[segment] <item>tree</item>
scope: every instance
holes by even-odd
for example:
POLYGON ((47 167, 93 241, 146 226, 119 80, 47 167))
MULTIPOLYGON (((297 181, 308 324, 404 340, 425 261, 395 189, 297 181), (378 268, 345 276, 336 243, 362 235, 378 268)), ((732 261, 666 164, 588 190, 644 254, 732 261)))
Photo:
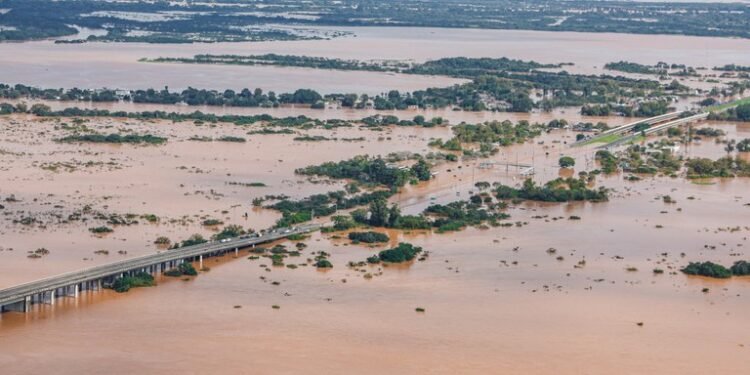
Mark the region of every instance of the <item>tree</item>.
POLYGON ((400 209, 397 204, 396 205, 395 203, 391 205, 388 216, 388 227, 396 227, 401 216, 401 212, 400 209))
POLYGON ((369 207, 370 211, 369 224, 373 226, 383 227, 387 225, 388 221, 389 211, 386 200, 381 198, 382 199, 377 199, 372 202, 369 207))
POLYGON ((353 211, 352 211, 350 215, 355 222, 365 224, 368 222, 367 215, 367 210, 363 209, 357 209, 353 211))
POLYGON ((51 112, 51 108, 48 106, 44 104, 35 104, 31 107, 30 111, 32 114, 40 116, 45 115, 51 112))
POLYGON ((427 162, 420 158, 411 168, 412 173, 421 181, 428 181, 431 177, 430 166, 427 162))
POLYGON ((750 104, 744 104, 740 105, 735 108, 735 112, 737 117, 740 121, 750 121, 750 104))
POLYGON ((334 229, 339 230, 346 230, 354 227, 357 225, 353 219, 351 217, 342 215, 333 216, 334 229))
POLYGON ((562 168, 569 168, 575 166, 575 159, 569 156, 564 156, 559 159, 559 166, 562 168))

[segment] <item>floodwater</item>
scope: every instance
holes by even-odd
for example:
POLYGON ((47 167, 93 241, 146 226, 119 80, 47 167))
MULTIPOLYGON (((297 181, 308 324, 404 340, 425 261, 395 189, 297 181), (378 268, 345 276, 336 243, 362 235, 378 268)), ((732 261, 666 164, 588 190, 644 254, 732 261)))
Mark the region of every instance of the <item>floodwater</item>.
MULTIPOLYGON (((750 279, 718 281, 687 277, 677 271, 689 261, 710 260, 727 264, 746 258, 750 180, 717 180, 705 185, 657 176, 632 183, 616 176, 599 178, 597 184, 616 189, 610 202, 594 204, 526 204, 510 207, 511 222, 527 223, 507 228, 471 229, 451 234, 393 233, 390 246, 405 240, 430 251, 427 260, 405 266, 348 268, 348 261, 360 261, 385 246, 371 248, 315 233, 299 258, 286 259, 300 268, 271 267, 268 259, 248 260, 246 252, 205 261, 210 270, 193 279, 158 279, 159 286, 118 294, 110 292, 86 293, 79 299, 60 298, 55 306, 35 305, 33 314, 4 313, 0 319, 0 364, 10 373, 197 373, 458 373, 694 373, 744 368, 749 364, 750 330, 747 314, 750 279), (316 250, 331 253, 332 271, 318 271, 308 264, 316 250), (665 204, 660 197, 668 193, 677 203, 665 204), (665 269, 664 275, 653 275, 653 268, 665 269)), ((165 146, 70 145, 54 143, 71 119, 40 120, 29 116, 0 117, 0 199, 13 195, 19 202, 4 202, 0 287, 158 250, 151 242, 160 234, 178 240, 193 233, 212 234, 199 223, 208 216, 255 229, 271 225, 278 214, 249 205, 254 197, 283 193, 297 198, 341 187, 314 183, 293 174, 295 168, 365 153, 374 154, 401 151, 427 152, 430 137, 449 138, 449 128, 398 128, 380 132, 355 128, 300 131, 305 134, 344 138, 366 137, 364 142, 296 142, 293 135, 244 135, 250 129, 229 124, 203 125, 94 118, 83 124, 100 132, 124 130, 170 137, 165 146), (55 214, 65 216, 84 205, 105 213, 156 214, 161 223, 114 226, 115 232, 99 238, 86 230, 102 221, 53 224, 55 214), (247 143, 195 142, 190 136, 246 136, 247 143), (43 222, 29 226, 11 222, 29 213, 43 222), (51 254, 30 260, 26 252, 45 246, 51 254), (231 182, 265 182, 269 187, 256 188, 227 185, 231 182), (72 166, 49 170, 56 161, 72 166), (110 255, 93 254, 104 248, 110 255)), ((479 169, 481 160, 439 165, 437 179, 409 188, 393 198, 409 213, 417 213, 430 203, 466 199, 476 181, 521 183, 512 168, 479 169)), ((540 184, 563 173, 555 165, 560 153, 575 156, 580 169, 593 169, 592 149, 569 149, 574 134, 560 129, 524 145, 504 149, 490 161, 534 163, 540 184)), ((680 151, 686 156, 722 156, 722 145, 707 140, 680 151)), ((750 127, 735 124, 711 123, 735 139, 750 138, 750 127)))
POLYGON ((407 91, 432 87, 443 87, 462 81, 457 79, 368 72, 349 72, 293 68, 139 63, 139 58, 172 57, 190 57, 196 54, 262 54, 269 53, 303 55, 364 60, 401 60, 418 62, 445 57, 505 57, 550 63, 571 62, 576 65, 565 69, 575 73, 601 73, 603 65, 608 62, 624 60, 647 64, 663 61, 707 68, 732 63, 750 66, 750 41, 743 39, 623 34, 462 29, 356 27, 334 29, 351 32, 356 36, 319 40, 276 42, 191 44, 180 45, 117 43, 55 44, 51 41, 0 44, 0 82, 21 83, 46 87, 118 88, 122 89, 159 88, 166 86, 178 90, 190 87, 217 89, 261 88, 278 92, 289 92, 299 88, 310 88, 325 93, 358 93, 377 94, 393 89, 407 91))
MULTIPOLYGON (((392 243, 372 248, 316 232, 299 258, 285 260, 299 268, 271 267, 269 259, 248 260, 248 252, 206 260, 209 270, 192 279, 158 279, 159 286, 118 294, 107 291, 83 294, 80 299, 60 298, 55 306, 35 305, 32 314, 7 313, 0 316, 0 368, 8 374, 189 373, 381 373, 682 374, 728 372, 750 366, 750 279, 712 280, 685 276, 678 270, 690 261, 713 261, 728 265, 740 259, 749 260, 750 179, 717 179, 695 183, 680 177, 647 177, 635 182, 618 175, 597 177, 596 185, 615 189, 608 203, 522 204, 509 207, 512 226, 444 234, 389 232, 392 243), (429 251, 428 259, 403 266, 350 268, 345 265, 405 240, 429 251), (331 253, 332 270, 318 271, 308 263, 318 250, 331 253), (667 194, 677 203, 663 203, 667 194)), ((216 230, 200 225, 207 217, 256 229, 272 225, 280 214, 251 206, 252 199, 269 194, 284 194, 297 198, 338 189, 344 184, 320 182, 293 174, 296 168, 359 155, 409 151, 427 153, 429 139, 451 137, 450 128, 394 128, 379 132, 357 128, 298 130, 299 134, 366 140, 310 142, 293 141, 296 135, 248 135, 251 127, 96 118, 76 124, 72 118, 46 119, 17 115, 0 117, 0 283, 1 288, 47 276, 162 250, 152 243, 160 235, 177 241, 197 232, 209 237, 216 230), (161 146, 62 144, 53 141, 82 125, 101 133, 129 132, 169 137, 161 146), (105 224, 94 215, 157 215, 159 222, 115 226, 112 234, 95 236, 87 229, 105 224), (246 143, 190 141, 191 137, 231 136, 246 137, 246 143), (51 253, 33 260, 27 253, 43 247, 51 253), (89 206, 81 221, 63 220, 89 206), (267 187, 230 185, 263 181, 267 187), (29 217, 39 220, 27 226, 19 221, 29 217)), ((354 75, 298 69, 140 64, 137 58, 205 53, 288 53, 362 59, 428 59, 446 56, 503 56, 549 62, 572 61, 583 71, 595 72, 605 62, 624 59, 645 63, 667 62, 709 66, 731 63, 750 65, 749 41, 730 39, 513 31, 357 28, 357 37, 322 41, 188 45, 93 44, 57 46, 48 42, 1 44, 0 81, 59 86, 140 88, 149 86, 235 88, 248 86, 283 91, 307 85, 322 91, 378 92, 395 87, 439 86, 439 79, 360 72, 354 75)), ((525 144, 505 148, 488 160, 469 160, 438 165, 435 180, 406 188, 392 199, 407 213, 417 213, 430 204, 466 199, 479 181, 519 185, 523 178, 502 163, 534 164, 538 183, 596 168, 592 148, 569 148, 576 134, 559 129, 525 144), (561 170, 555 165, 562 154, 576 158, 576 170, 561 170), (500 163, 492 168, 481 168, 483 161, 500 163)), ((132 111, 167 110, 356 119, 379 112, 335 109, 315 110, 290 107, 267 109, 71 103, 51 103, 56 109, 74 105, 132 111)), ((390 111, 403 119, 419 114, 444 117, 452 123, 510 119, 626 122, 624 118, 581 118, 575 109, 563 109, 547 114, 429 111, 390 111)), ((684 157, 721 157, 724 145, 708 138, 677 151, 684 157)), ((715 121, 704 125, 723 129, 728 139, 750 138, 750 126, 715 121)))
MULTIPOLYGON (((306 105, 285 105, 274 108, 248 107, 168 105, 136 103, 128 102, 94 102, 72 101, 55 101, 31 99, 0 101, 15 104, 23 102, 30 106, 37 103, 44 104, 57 111, 75 107, 86 109, 98 109, 102 110, 134 112, 159 111, 182 113, 191 113, 198 111, 205 113, 220 115, 256 115, 267 114, 278 118, 304 116, 315 119, 326 120, 336 119, 345 120, 360 120, 366 117, 377 115, 392 115, 402 119, 412 119, 418 115, 423 115, 428 120, 439 116, 452 124, 467 123, 480 123, 488 121, 502 121, 506 120, 517 121, 524 120, 532 122, 548 122, 554 119, 564 118, 571 123, 584 122, 605 122, 612 126, 634 121, 632 118, 614 117, 584 116, 580 114, 580 107, 569 107, 557 108, 550 112, 503 112, 454 110, 450 108, 429 108, 425 109, 413 108, 402 110, 377 110, 372 108, 362 109, 356 109, 330 106, 323 109, 313 109, 306 105)), ((690 105, 688 101, 673 104, 681 108, 686 108, 690 105)))

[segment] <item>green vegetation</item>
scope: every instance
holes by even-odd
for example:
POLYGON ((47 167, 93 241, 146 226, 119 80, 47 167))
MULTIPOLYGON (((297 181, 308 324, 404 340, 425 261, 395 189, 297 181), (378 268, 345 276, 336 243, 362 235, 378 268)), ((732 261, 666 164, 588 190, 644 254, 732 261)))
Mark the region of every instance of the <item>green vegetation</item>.
POLYGON ((223 221, 216 219, 207 219, 201 222, 201 224, 204 226, 215 226, 222 225, 223 223, 223 221))
POLYGON ((600 188, 596 190, 588 189, 584 180, 571 178, 559 178, 548 182, 543 186, 537 186, 533 180, 529 179, 525 180, 522 187, 518 189, 509 186, 501 185, 497 187, 495 192, 498 199, 515 199, 551 202, 585 201, 600 202, 608 200, 608 190, 604 188, 600 188))
POLYGON ((668 74, 672 76, 700 76, 694 68, 679 64, 669 64, 664 62, 660 62, 655 65, 646 65, 624 61, 617 62, 612 62, 605 64, 604 68, 609 70, 622 71, 620 72, 643 74, 664 76, 668 74))
POLYGON ((185 262, 178 265, 178 267, 165 271, 163 275, 173 277, 188 276, 196 276, 198 273, 190 262, 185 262))
POLYGON ((718 67, 714 67, 714 70, 722 71, 737 72, 750 72, 750 66, 744 66, 733 64, 726 64, 726 65, 718 67))
POLYGON ((379 252, 377 256, 379 260, 383 262, 396 263, 400 263, 410 261, 414 259, 416 255, 422 252, 422 248, 414 246, 408 243, 399 243, 397 247, 379 252))
POLYGON ((708 128, 700 128, 696 130, 695 131, 695 135, 701 136, 712 137, 717 137, 725 135, 724 131, 720 129, 708 128))
POLYGON ((647 74, 651 74, 662 75, 667 73, 667 70, 665 68, 658 66, 652 66, 635 63, 631 62, 623 61, 617 62, 611 62, 604 65, 604 69, 613 70, 629 73, 647 74))
MULTIPOLYGON (((257 89, 251 90, 247 88, 237 91, 229 89, 221 91, 189 88, 177 93, 166 89, 146 89, 132 90, 125 94, 114 91, 91 91, 76 89, 42 89, 21 85, 0 85, 0 96, 12 99, 27 98, 43 98, 47 100, 73 100, 126 101, 137 103, 202 105, 244 107, 275 107, 285 104, 297 104, 308 105, 314 108, 325 108, 325 102, 334 102, 344 107, 360 109, 371 108, 382 110, 421 108, 441 108, 450 107, 473 111, 491 110, 495 111, 528 112, 535 108, 550 110, 556 107, 595 104, 600 111, 616 108, 631 115, 647 115, 666 109, 666 101, 661 99, 667 94, 686 93, 687 88, 674 81, 666 86, 656 81, 622 77, 573 75, 563 72, 532 71, 516 72, 517 65, 538 65, 537 63, 498 59, 458 59, 435 60, 430 67, 458 77, 471 78, 471 82, 444 88, 433 88, 404 93, 394 90, 374 97, 364 94, 331 94, 324 96, 311 89, 299 89, 291 93, 278 94, 257 89), (612 103, 647 99, 636 110, 618 104, 614 108, 612 103), (543 94, 543 99, 536 104, 530 96, 534 90, 543 94), (485 67, 487 61, 492 61, 491 65, 508 70, 499 71, 485 67)), ((31 107, 30 113, 47 116, 55 114, 48 106, 37 104, 31 107)), ((440 121, 427 121, 419 115, 409 124, 428 127, 438 125, 440 121)), ((1 109, 5 112, 16 111, 18 107, 6 106, 1 109)), ((94 110, 78 110, 83 113, 92 114, 107 112, 94 110)), ((585 107, 581 112, 594 111, 585 107)))
POLYGON ((570 168, 574 166, 575 166, 575 159, 569 156, 562 156, 564 157, 560 157, 558 163, 561 168, 570 168))
POLYGON ((398 71, 408 67, 408 64, 400 63, 371 63, 354 60, 345 60, 332 58, 288 55, 269 54, 259 55, 222 55, 200 54, 190 58, 182 58, 160 57, 152 59, 140 59, 144 62, 167 63, 208 64, 242 65, 253 66, 273 66, 313 68, 318 69, 380 71, 398 71))
POLYGON ((82 134, 80 135, 71 135, 58 139, 57 142, 72 143, 76 142, 99 143, 109 143, 120 144, 124 143, 131 144, 139 144, 143 143, 156 145, 165 143, 168 139, 148 134, 144 135, 130 134, 125 135, 115 134, 104 135, 102 134, 82 134))
POLYGON ((468 226, 481 226, 487 223, 493 226, 500 226, 499 220, 509 219, 509 215, 501 211, 505 209, 506 205, 502 203, 494 203, 489 193, 481 193, 471 197, 470 202, 462 201, 452 202, 445 205, 435 204, 426 208, 422 215, 402 215, 399 207, 395 204, 388 207, 385 198, 372 201, 367 210, 362 209, 351 212, 351 218, 340 218, 336 222, 346 222, 344 228, 357 224, 399 229, 404 230, 424 230, 434 228, 440 233, 452 231, 458 231, 468 226))
POLYGON ((750 177, 750 162, 740 158, 724 157, 714 161, 706 158, 697 158, 686 161, 687 172, 688 178, 730 177, 750 177))
POLYGON ((123 293, 128 291, 132 288, 143 287, 149 287, 157 285, 153 276, 145 272, 138 272, 131 275, 116 278, 111 285, 110 288, 114 290, 119 293, 123 293))
POLYGON ((219 232, 213 235, 212 239, 216 241, 220 241, 224 239, 228 239, 230 238, 237 237, 246 233, 247 233, 241 226, 237 225, 227 225, 219 232))
POLYGON ((480 195, 476 195, 472 196, 469 202, 465 201, 452 202, 444 205, 437 204, 426 207, 424 214, 433 219, 430 223, 432 227, 436 228, 438 233, 442 233, 460 230, 468 226, 480 226, 487 222, 493 226, 498 226, 500 220, 509 219, 509 215, 501 211, 507 207, 503 204, 495 204, 491 202, 491 197, 487 192, 480 195))
POLYGON ((230 136, 223 136, 216 139, 218 141, 225 142, 244 143, 248 140, 242 137, 230 136))
POLYGON ((697 275, 715 278, 721 278, 723 279, 732 277, 732 272, 724 266, 707 261, 702 263, 696 262, 690 262, 689 265, 682 269, 681 271, 686 274, 691 275, 697 275))
POLYGON ((167 245, 171 244, 171 240, 167 237, 165 236, 160 236, 155 239, 154 244, 161 245, 167 245))
POLYGON ((377 191, 350 196, 344 191, 340 191, 330 192, 326 194, 318 194, 296 201, 288 199, 282 199, 275 203, 266 207, 282 212, 282 218, 277 221, 276 227, 286 227, 311 220, 314 217, 321 217, 330 215, 334 213, 339 209, 343 210, 369 204, 374 201, 380 199, 386 199, 396 193, 392 190, 375 190, 377 191))
POLYGON ((202 235, 198 234, 194 234, 186 240, 185 240, 181 242, 177 242, 173 245, 172 249, 176 249, 182 247, 192 246, 202 244, 208 242, 208 240, 204 239, 202 235))
POLYGON ((385 243, 390 240, 387 234, 377 232, 369 231, 367 232, 353 232, 349 233, 348 238, 355 243, 363 242, 364 243, 385 243))
POLYGON ((605 173, 611 173, 615 170, 617 166, 621 166, 623 171, 628 173, 649 174, 655 174, 659 173, 667 175, 673 175, 680 171, 682 167, 682 160, 674 155, 667 147, 673 144, 669 141, 661 140, 654 144, 649 144, 652 147, 636 145, 630 146, 625 150, 614 155, 606 151, 601 151, 597 152, 596 157, 600 162, 605 173))
POLYGON ((480 144, 479 153, 487 155, 497 152, 493 145, 506 146, 525 142, 539 136, 547 127, 546 125, 537 123, 531 124, 527 121, 523 120, 514 124, 506 120, 501 122, 495 121, 475 125, 463 123, 452 128, 454 137, 444 142, 439 139, 431 141, 429 146, 438 147, 445 150, 454 151, 460 151, 464 149, 466 144, 480 144))
POLYGON ((737 121, 744 122, 750 122, 750 98, 746 98, 741 101, 730 103, 724 106, 717 106, 709 109, 713 111, 709 115, 708 119, 711 120, 737 121))
POLYGON ((734 276, 746 276, 750 275, 750 262, 744 261, 737 261, 730 268, 730 270, 734 276))
POLYGON ((234 186, 255 187, 267 187, 266 183, 260 182, 228 182, 225 184, 234 186))
POLYGON ((91 233, 100 234, 110 233, 114 231, 113 229, 105 226, 98 226, 100 227, 95 227, 89 228, 89 230, 91 233))
POLYGON ((367 155, 355 157, 351 159, 338 162, 329 162, 316 166, 311 166, 295 170, 295 173, 305 175, 319 175, 326 176, 337 179, 352 179, 359 182, 367 184, 377 184, 392 188, 400 187, 410 180, 414 179, 423 181, 430 179, 430 167, 424 160, 420 159, 410 168, 401 168, 394 165, 388 165, 381 157, 373 158, 367 155))
POLYGON ((750 138, 746 139, 744 139, 737 143, 736 145, 737 151, 742 152, 750 152, 750 138))
POLYGON ((217 55, 204 54, 196 55, 192 58, 178 58, 162 57, 151 59, 142 59, 143 62, 164 62, 173 63, 247 65, 251 66, 264 65, 326 69, 362 71, 395 72, 409 74, 438 75, 467 78, 474 78, 485 75, 496 75, 505 72, 528 72, 532 70, 546 68, 561 68, 565 64, 543 64, 532 61, 515 60, 506 58, 473 58, 461 57, 443 58, 422 63, 414 64, 392 61, 387 61, 375 63, 353 60, 346 60, 331 58, 289 55, 266 54, 262 55, 217 55))
POLYGON ((671 109, 668 102, 664 100, 651 100, 632 105, 610 104, 584 105, 581 109, 581 114, 585 116, 608 116, 617 114, 628 117, 652 117, 668 113, 671 109))
POLYGON ((318 259, 315 263, 315 267, 318 268, 331 268, 334 266, 333 265, 329 260, 322 258, 320 259, 318 259))

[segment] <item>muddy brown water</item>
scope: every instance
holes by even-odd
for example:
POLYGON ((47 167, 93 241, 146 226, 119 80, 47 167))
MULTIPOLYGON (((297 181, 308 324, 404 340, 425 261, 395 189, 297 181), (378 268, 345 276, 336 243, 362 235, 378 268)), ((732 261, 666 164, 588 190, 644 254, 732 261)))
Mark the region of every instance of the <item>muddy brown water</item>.
POLYGON ((197 54, 236 54, 240 55, 274 53, 365 60, 401 60, 418 62, 445 57, 505 57, 550 63, 571 62, 576 65, 565 68, 574 73, 599 74, 607 62, 624 60, 647 64, 655 64, 660 61, 710 68, 726 64, 750 65, 750 42, 745 39, 594 33, 418 28, 396 28, 360 27, 356 28, 336 28, 353 33, 357 36, 313 41, 166 45, 162 44, 116 43, 55 44, 51 41, 0 44, 0 81, 6 83, 20 83, 49 87, 115 88, 132 89, 168 87, 179 90, 190 87, 216 89, 257 87, 278 92, 288 92, 301 88, 313 88, 323 93, 342 92, 377 94, 393 89, 408 91, 430 87, 443 87, 462 81, 457 79, 367 72, 349 72, 293 68, 208 65, 149 64, 137 62, 141 57, 191 57, 197 54))
MULTIPOLYGON (((105 291, 76 298, 60 298, 55 306, 36 305, 30 314, 7 313, 0 316, 0 367, 8 374, 186 373, 536 373, 540 374, 657 373, 681 374, 732 371, 750 365, 750 322, 748 318, 750 279, 714 280, 684 276, 677 270, 692 260, 710 260, 727 265, 749 257, 750 180, 716 179, 694 183, 683 178, 647 177, 634 183, 616 175, 597 178, 596 185, 616 189, 608 203, 522 204, 510 207, 512 227, 437 234, 390 232, 391 244, 369 247, 315 233, 300 257, 285 260, 299 268, 272 267, 267 259, 249 260, 247 253, 206 260, 210 270, 188 280, 159 278, 159 286, 118 294, 105 291), (346 267, 400 241, 412 242, 430 252, 427 260, 397 267, 367 266, 359 270, 346 267), (318 272, 307 262, 317 250, 331 253, 332 270, 318 272), (662 195, 670 195, 677 203, 663 203, 662 195)), ((280 215, 250 206, 253 197, 281 193, 297 198, 341 188, 342 184, 313 183, 293 173, 295 168, 358 155, 406 151, 427 153, 430 138, 450 138, 450 128, 399 128, 378 132, 363 129, 311 130, 300 133, 343 138, 366 137, 364 142, 296 142, 293 135, 246 135, 248 129, 229 124, 207 125, 115 119, 89 119, 85 125, 103 133, 129 131, 169 137, 163 146, 60 144, 52 140, 69 133, 61 127, 73 119, 45 120, 24 116, 0 116, 0 237, 0 287, 157 251, 152 241, 163 234, 176 241, 194 233, 213 234, 199 223, 207 217, 258 229, 272 224, 280 215), (56 223, 55 214, 64 217, 86 206, 104 214, 155 214, 161 222, 114 227, 114 233, 98 237, 87 231, 103 221, 56 223), (189 142, 191 136, 219 137, 225 135, 247 137, 247 143, 189 142), (29 214, 40 218, 46 227, 12 222, 29 214), (43 246, 51 253, 35 260, 26 253, 43 246), (258 188, 236 186, 228 182, 263 182, 269 186, 258 188), (18 202, 4 202, 12 194, 18 202)), ((3 45, 3 79, 46 86, 193 86, 225 88, 233 84, 284 89, 264 71, 252 68, 144 66, 134 60, 167 54, 280 52, 354 58, 373 58, 372 51, 384 51, 377 57, 421 60, 449 55, 514 57, 550 62, 573 61, 580 70, 595 72, 606 61, 624 59, 645 63, 664 61, 710 66, 726 63, 749 64, 746 40, 601 34, 419 29, 406 34, 398 29, 361 28, 358 38, 313 42, 168 46, 99 44, 55 46, 47 42, 3 45)), ((480 168, 480 160, 438 166, 435 180, 406 188, 392 199, 411 214, 429 205, 467 198, 478 180, 518 185, 523 180, 510 167, 480 168)), ((592 148, 570 149, 575 133, 555 131, 526 144, 503 149, 489 161, 534 164, 537 183, 595 168, 592 148), (561 171, 556 165, 561 154, 577 158, 574 171, 561 171)), ((378 75, 339 76, 305 71, 307 82, 289 73, 287 85, 306 83, 336 91, 354 84, 362 93, 395 84, 378 75)), ((572 109, 553 113, 524 115, 433 111, 455 123, 488 119, 581 120, 572 109)), ((685 157, 721 157, 724 146, 708 138, 677 151, 685 157)), ((280 109, 274 115, 308 114, 320 118, 362 118, 363 111, 280 109)), ((749 126, 717 122, 704 125, 724 129, 732 139, 750 138, 749 126)), ((161 106, 99 105, 111 109, 144 110, 161 106)), ((267 113, 252 109, 213 109, 227 113, 267 113)), ((602 118, 613 126, 628 119, 602 118)))
MULTIPOLYGON (((360 271, 345 266, 384 248, 355 245, 314 233, 301 257, 285 261, 298 269, 271 267, 269 260, 247 260, 248 254, 207 260, 209 271, 189 280, 159 278, 158 286, 119 294, 108 292, 86 294, 80 299, 60 298, 55 306, 36 305, 32 314, 5 313, 0 319, 0 363, 12 373, 186 372, 199 373, 395 372, 400 373, 640 373, 645 372, 682 373, 746 367, 750 332, 747 316, 749 279, 718 281, 687 277, 676 271, 690 260, 711 260, 727 264, 747 257, 749 180, 716 180, 701 184, 661 176, 628 183, 622 176, 599 178, 596 184, 617 189, 609 203, 524 204, 510 208, 511 221, 527 225, 443 234, 390 232, 393 242, 408 241, 429 250, 428 260, 398 267, 369 266, 360 271), (332 271, 316 271, 308 262, 315 251, 331 252, 332 271), (660 197, 667 193, 678 203, 666 205, 660 197), (653 275, 654 267, 666 270, 663 275, 653 275)), ((121 129, 170 137, 164 146, 61 144, 53 142, 69 119, 41 121, 31 116, 2 117, 0 198, 13 194, 20 202, 7 203, 3 220, 0 284, 4 286, 158 250, 151 241, 161 234, 176 240, 195 233, 212 234, 198 223, 206 216, 257 229, 272 224, 279 214, 250 207, 251 198, 272 193, 300 197, 337 188, 341 185, 313 184, 292 173, 295 168, 365 153, 382 154, 393 151, 427 152, 429 138, 451 136, 449 128, 400 128, 379 132, 361 129, 311 130, 304 133, 341 137, 366 137, 366 142, 295 142, 292 135, 247 136, 247 129, 229 124, 197 127, 193 124, 93 118, 86 125, 102 132, 121 129), (86 230, 97 222, 28 227, 8 221, 24 213, 68 212, 86 204, 107 213, 156 214, 162 223, 115 227, 115 232, 98 238, 86 230), (189 136, 246 136, 248 143, 194 142, 189 136), (42 169, 43 163, 66 162, 76 167, 73 171, 42 169), (46 246, 51 253, 39 259, 28 259, 26 251, 46 246), (230 181, 267 183, 266 189, 226 185, 230 181), (110 255, 93 254, 98 249, 110 250, 110 255)), ((477 160, 439 166, 436 180, 408 188, 395 197, 407 213, 416 213, 431 203, 465 199, 477 180, 521 183, 511 168, 481 169, 477 160)), ((554 164, 561 153, 575 156, 580 170, 589 163, 593 149, 569 149, 573 134, 558 130, 527 144, 503 149, 491 161, 534 163, 539 183, 562 174, 554 164)), ((724 145, 708 140, 679 150, 686 156, 721 157, 724 145)), ((712 122, 735 139, 750 137, 747 126, 712 122)))

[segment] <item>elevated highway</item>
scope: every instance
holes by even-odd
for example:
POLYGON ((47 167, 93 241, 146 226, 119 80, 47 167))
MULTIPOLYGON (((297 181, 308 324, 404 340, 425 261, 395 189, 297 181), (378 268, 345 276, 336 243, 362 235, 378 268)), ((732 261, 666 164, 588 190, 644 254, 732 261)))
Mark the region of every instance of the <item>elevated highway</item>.
POLYGON ((694 122, 705 120, 709 115, 708 111, 677 119, 654 126, 636 134, 632 134, 618 139, 604 146, 606 148, 616 146, 620 144, 625 143, 642 135, 651 135, 671 128, 688 124, 694 122))
POLYGON ((610 136, 621 135, 633 130, 637 125, 644 124, 652 126, 660 123, 678 118, 683 112, 673 112, 636 121, 610 129, 597 134, 590 138, 588 138, 572 143, 571 146, 578 146, 595 142, 610 136))
POLYGON ((173 268, 186 261, 198 261, 202 263, 204 256, 214 256, 233 251, 237 253, 240 249, 278 240, 297 234, 304 234, 318 229, 321 225, 313 224, 289 228, 283 228, 270 231, 260 235, 246 235, 221 241, 215 241, 160 252, 93 267, 86 269, 62 274, 10 287, 0 290, 0 312, 11 311, 28 312, 32 303, 45 303, 54 304, 56 298, 60 296, 78 297, 80 290, 97 290, 119 277, 138 272, 145 272, 156 274, 173 268))

